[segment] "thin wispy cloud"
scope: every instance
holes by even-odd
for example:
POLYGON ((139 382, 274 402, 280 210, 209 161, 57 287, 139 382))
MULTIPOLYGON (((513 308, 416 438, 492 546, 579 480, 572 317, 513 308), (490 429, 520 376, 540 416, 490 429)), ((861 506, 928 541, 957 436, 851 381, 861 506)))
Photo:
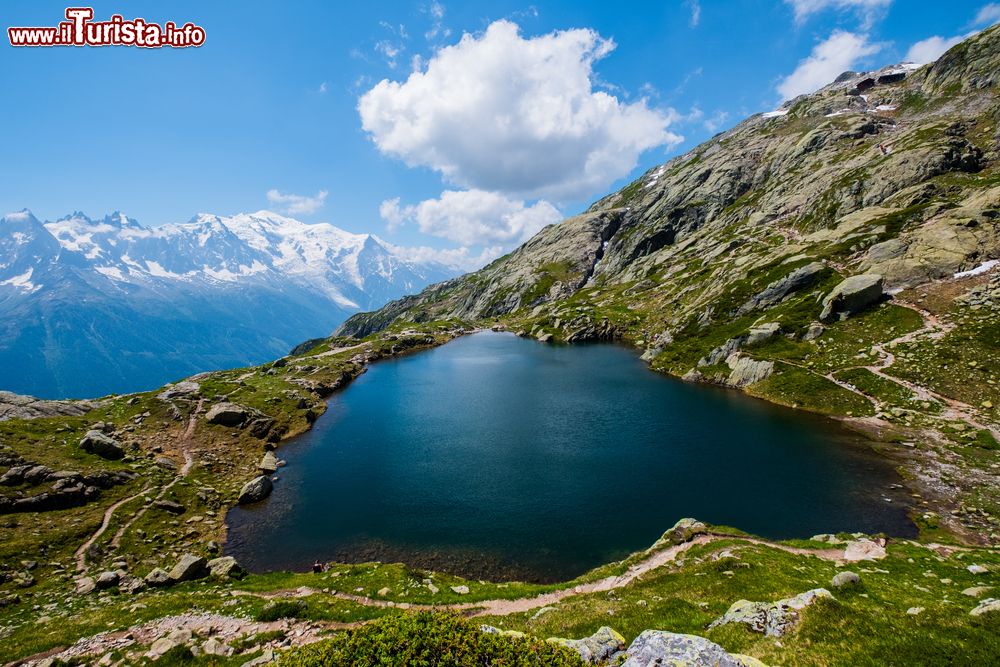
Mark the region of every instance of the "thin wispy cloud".
POLYGON ((686 0, 686 4, 690 12, 690 17, 689 24, 692 28, 696 27, 700 24, 701 16, 701 7, 700 0, 686 0))
POLYGON ((266 194, 267 200, 281 212, 291 215, 308 215, 314 213, 324 206, 329 191, 323 190, 319 191, 315 196, 307 196, 290 193, 283 193, 276 189, 271 189, 266 194))
POLYGON ((830 10, 851 11, 858 15, 862 22, 862 28, 866 30, 872 27, 877 20, 882 17, 891 5, 894 0, 785 0, 786 4, 792 7, 796 23, 800 25, 804 23, 814 15, 830 10))
POLYGON ((996 22, 1000 21, 1000 3, 989 3, 981 8, 974 19, 974 25, 980 26, 987 25, 991 25, 996 22))

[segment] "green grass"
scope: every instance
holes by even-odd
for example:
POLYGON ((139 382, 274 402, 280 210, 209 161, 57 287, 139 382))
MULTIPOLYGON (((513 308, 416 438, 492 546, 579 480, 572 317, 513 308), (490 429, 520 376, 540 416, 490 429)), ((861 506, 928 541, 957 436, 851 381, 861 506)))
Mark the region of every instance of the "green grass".
POLYGON ((797 367, 784 364, 779 364, 774 375, 747 388, 747 393, 770 400, 780 404, 825 414, 836 415, 866 416, 874 414, 874 409, 870 401, 837 385, 825 378, 797 367))
POLYGON ((891 405, 912 407, 912 402, 915 397, 911 391, 897 383, 878 376, 865 368, 852 368, 839 371, 833 374, 836 378, 852 385, 866 394, 891 405))

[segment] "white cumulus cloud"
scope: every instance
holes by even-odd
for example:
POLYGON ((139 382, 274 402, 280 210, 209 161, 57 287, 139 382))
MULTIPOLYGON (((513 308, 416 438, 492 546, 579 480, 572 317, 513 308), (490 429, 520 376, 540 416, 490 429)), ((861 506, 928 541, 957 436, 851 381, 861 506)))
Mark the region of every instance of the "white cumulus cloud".
POLYGON ((869 43, 867 35, 835 30, 830 37, 816 46, 810 56, 800 62, 795 71, 780 82, 777 88, 783 99, 787 100, 802 94, 811 93, 830 83, 841 73, 852 68, 861 60, 880 51, 882 45, 869 43))
POLYGON ((267 200, 276 206, 282 212, 288 214, 311 214, 317 211, 324 206, 328 192, 324 190, 319 191, 316 195, 311 197, 289 193, 283 193, 275 189, 271 189, 266 194, 267 200))
POLYGON ((521 200, 508 198, 498 193, 472 189, 460 191, 444 191, 439 198, 426 200, 414 205, 401 206, 399 198, 384 201, 380 207, 380 214, 392 230, 407 222, 415 222, 421 232, 468 246, 508 245, 525 241, 545 226, 559 221, 563 216, 551 203, 541 200, 529 206, 521 200))
POLYGON ((358 107, 363 127, 381 152, 402 159, 407 165, 428 167, 440 173, 448 182, 472 190, 488 191, 528 199, 543 197, 557 201, 581 199, 603 190, 635 168, 640 153, 651 148, 676 145, 683 139, 667 129, 678 116, 673 110, 652 109, 645 99, 629 103, 595 87, 594 63, 609 54, 616 45, 589 29, 566 30, 526 39, 521 36, 517 25, 505 19, 492 23, 481 35, 465 34, 458 43, 440 49, 402 82, 383 80, 359 98, 358 107))

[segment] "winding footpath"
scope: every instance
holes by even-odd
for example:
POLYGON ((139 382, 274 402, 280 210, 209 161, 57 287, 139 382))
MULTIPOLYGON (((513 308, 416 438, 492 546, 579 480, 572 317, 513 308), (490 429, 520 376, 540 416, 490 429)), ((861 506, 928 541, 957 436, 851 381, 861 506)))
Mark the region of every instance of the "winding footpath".
POLYGON ((84 575, 88 570, 87 558, 89 551, 108 529, 117 510, 124 505, 138 498, 145 496, 149 500, 116 531, 109 545, 118 548, 126 531, 156 502, 162 499, 169 490, 178 482, 189 475, 194 463, 194 458, 191 449, 198 416, 202 413, 205 399, 201 398, 190 415, 188 424, 178 444, 181 450, 184 462, 177 476, 170 482, 162 487, 155 497, 149 498, 150 487, 146 486, 142 491, 114 503, 105 511, 101 525, 75 552, 76 571, 84 575))

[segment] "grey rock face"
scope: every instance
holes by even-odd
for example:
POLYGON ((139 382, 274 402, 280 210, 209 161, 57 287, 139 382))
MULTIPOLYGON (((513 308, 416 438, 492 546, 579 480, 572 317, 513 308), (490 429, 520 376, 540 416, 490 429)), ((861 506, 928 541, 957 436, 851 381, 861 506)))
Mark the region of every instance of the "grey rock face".
POLYGON ((736 353, 727 358, 727 364, 730 368, 731 372, 726 382, 730 386, 742 388, 763 380, 771 376, 774 371, 774 363, 770 361, 759 361, 736 353))
POLYGON ((592 635, 581 639, 550 638, 548 641, 564 645, 578 652, 585 663, 598 665, 606 663, 625 649, 625 642, 624 637, 611 628, 604 626, 592 635))
POLYGON ((155 568, 146 575, 144 579, 146 584, 152 587, 158 587, 165 586, 171 583, 170 573, 161 568, 155 568))
POLYGON ((186 510, 184 506, 176 502, 162 499, 154 502, 153 505, 155 508, 160 509, 169 513, 177 515, 183 514, 186 510))
POLYGON ((12 419, 33 419, 43 417, 66 416, 80 416, 103 405, 104 401, 92 401, 86 400, 74 401, 44 400, 0 390, 0 421, 12 419))
POLYGON ((114 571, 105 571, 98 576, 95 583, 96 583, 97 588, 104 589, 110 588, 119 584, 120 575, 114 571))
POLYGON ((183 381, 167 387, 158 394, 158 398, 165 400, 177 398, 188 398, 193 396, 200 391, 200 387, 199 383, 192 381, 183 381))
POLYGON ((217 558, 208 561, 207 566, 210 572, 213 577, 222 578, 238 577, 246 572, 231 555, 217 558))
POLYGON ((821 262, 813 262, 792 271, 786 276, 769 284, 764 290, 757 294, 740 307, 736 314, 741 315, 757 309, 765 309, 773 307, 792 294, 815 282, 826 268, 821 262))
POLYGON ((208 412, 205 418, 210 423, 230 427, 238 426, 244 422, 249 416, 249 411, 243 407, 232 403, 224 402, 214 405, 208 412))
POLYGON ((646 630, 638 636, 628 648, 622 667, 657 667, 669 665, 680 667, 748 667, 755 663, 745 662, 738 656, 731 655, 720 646, 702 637, 655 630, 646 630))
POLYGON ((723 616, 711 623, 710 628, 731 623, 743 623, 755 631, 763 633, 767 636, 780 637, 799 620, 798 612, 822 598, 833 599, 832 593, 823 588, 817 588, 800 594, 793 597, 772 602, 754 602, 743 600, 736 601, 723 616))
POLYGON ((278 470, 278 462, 276 457, 273 452, 268 451, 264 455, 258 465, 258 469, 263 473, 268 474, 272 474, 278 470))
POLYGON ((878 302, 883 296, 884 281, 882 275, 872 274, 865 274, 847 278, 833 289, 824 300, 820 319, 824 321, 830 321, 838 317, 845 317, 856 313, 878 302))
POLYGON ((100 431, 92 430, 86 433, 80 443, 81 448, 88 452, 109 460, 117 460, 124 457, 125 451, 118 441, 100 431))
POLYGON ((175 582, 180 582, 203 578, 209 574, 206 559, 190 554, 184 554, 170 572, 169 577, 170 581, 175 582))
POLYGON ((246 483, 242 488, 238 498, 239 504, 247 504, 261 501, 267 497, 273 489, 273 485, 269 477, 265 475, 260 475, 246 483))

